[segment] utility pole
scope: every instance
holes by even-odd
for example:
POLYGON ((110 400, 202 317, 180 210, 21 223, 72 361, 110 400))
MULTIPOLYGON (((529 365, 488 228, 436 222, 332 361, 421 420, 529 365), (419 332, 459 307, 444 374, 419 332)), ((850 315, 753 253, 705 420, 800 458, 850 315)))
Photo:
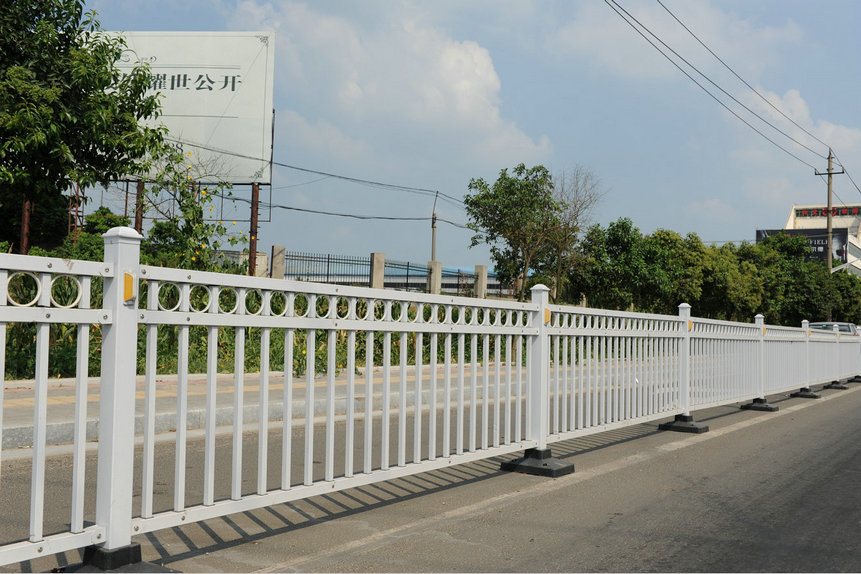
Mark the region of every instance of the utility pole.
POLYGON ((253 277, 256 271, 257 237, 258 231, 259 188, 259 183, 252 183, 251 211, 251 216, 249 242, 249 275, 253 277))
POLYGON ((33 203, 30 198, 26 198, 23 200, 22 211, 22 216, 19 247, 19 253, 23 255, 27 255, 29 250, 29 235, 31 215, 33 210, 33 203))
MULTIPOLYGON (((833 153, 829 147, 828 162, 828 167, 827 172, 821 173, 817 170, 814 171, 817 176, 827 175, 827 252, 826 256, 827 266, 829 277, 832 271, 832 179, 833 174, 843 174, 845 170, 841 169, 838 173, 833 170, 833 153)), ((827 317, 828 322, 832 320, 832 306, 830 300, 829 302, 827 317)))
POLYGON ((143 206, 145 185, 143 180, 138 180, 136 186, 135 214, 134 229, 140 234, 142 234, 142 230, 144 210, 144 204, 143 206))
POLYGON ((432 221, 432 250, 431 261, 436 261, 436 227, 437 218, 435 210, 438 195, 437 191, 435 198, 433 206, 432 221))

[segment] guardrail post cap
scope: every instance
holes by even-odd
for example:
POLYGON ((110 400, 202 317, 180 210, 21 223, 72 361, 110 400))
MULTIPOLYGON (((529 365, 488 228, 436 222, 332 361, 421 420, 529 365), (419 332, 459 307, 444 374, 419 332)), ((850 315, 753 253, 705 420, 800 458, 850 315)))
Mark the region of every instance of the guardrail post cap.
POLYGON ((548 292, 550 291, 549 287, 543 284, 537 284, 531 288, 532 293, 533 292, 539 292, 543 291, 548 292))
POLYGON ((129 227, 120 226, 112 228, 102 235, 103 239, 107 242, 111 240, 135 240, 139 241, 143 239, 143 236, 134 229, 129 227))

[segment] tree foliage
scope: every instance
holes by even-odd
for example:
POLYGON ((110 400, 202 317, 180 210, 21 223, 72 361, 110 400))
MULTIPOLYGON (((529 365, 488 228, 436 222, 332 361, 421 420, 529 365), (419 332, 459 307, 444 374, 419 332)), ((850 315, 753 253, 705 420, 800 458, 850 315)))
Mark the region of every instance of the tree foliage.
POLYGON ((158 116, 159 106, 157 95, 149 94, 150 74, 146 66, 137 66, 127 73, 121 72, 116 65, 126 47, 122 37, 103 33, 93 12, 84 12, 84 0, 31 0, 26 2, 5 2, 0 5, 0 200, 7 212, 20 206, 25 199, 32 200, 38 212, 40 204, 54 205, 73 182, 87 186, 145 172, 149 161, 163 146, 162 130, 145 127, 140 120, 158 116))
POLYGON ((491 186, 481 178, 471 180, 468 188, 472 193, 465 196, 464 201, 469 219, 468 227, 476 232, 471 241, 471 247, 486 242, 498 269, 518 278, 520 298, 524 299, 527 286, 527 275, 537 255, 547 242, 551 226, 559 221, 560 206, 553 195, 553 182, 549 171, 540 165, 528 169, 524 164, 518 164, 509 175, 508 169, 502 169, 496 181, 491 186))
POLYGON ((231 264, 218 254, 225 244, 236 245, 244 239, 228 233, 228 229, 224 222, 214 217, 214 198, 224 195, 230 196, 230 183, 203 185, 197 182, 208 176, 190 159, 191 153, 185 154, 178 149, 158 165, 158 174, 149 186, 150 207, 160 219, 155 221, 142 245, 142 258, 148 264, 189 269, 220 271, 238 271, 237 266, 231 264), (173 209, 164 209, 155 201, 156 197, 167 197, 173 209))
POLYGON ((690 303, 696 315, 701 317, 748 322, 761 312, 769 324, 799 326, 802 320, 825 320, 830 306, 834 319, 861 323, 861 278, 845 273, 828 274, 824 263, 807 260, 809 248, 804 237, 777 234, 758 244, 707 246, 693 233, 683 237, 672 231, 660 229, 649 235, 642 234, 629 218, 621 218, 604 228, 599 225, 590 227, 581 244, 583 263, 569 271, 570 290, 568 302, 577 302, 585 296, 589 305, 595 307, 670 314, 676 314, 679 303, 690 303))

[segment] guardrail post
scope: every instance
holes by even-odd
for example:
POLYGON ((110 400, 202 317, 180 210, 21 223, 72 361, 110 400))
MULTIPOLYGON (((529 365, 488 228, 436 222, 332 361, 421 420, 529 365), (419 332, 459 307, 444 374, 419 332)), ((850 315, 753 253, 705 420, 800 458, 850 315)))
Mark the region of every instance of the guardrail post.
MULTIPOLYGON (((835 348, 835 359, 832 363, 832 365, 836 364, 839 372, 842 370, 840 366, 840 347, 839 349, 841 335, 840 334, 838 325, 833 325, 834 341, 837 346, 835 348)), ((836 379, 826 385, 822 388, 841 390, 845 390, 849 388, 840 382, 840 381, 836 379)))
POLYGON ((812 391, 809 385, 811 378, 811 371, 810 334, 809 321, 804 319, 802 322, 802 329, 804 333, 805 341, 805 357, 806 369, 805 386, 798 391, 790 394, 791 397, 800 398, 819 399, 820 395, 812 391))
POLYGON ((574 464, 553 457, 547 443, 549 432, 549 379, 550 345, 548 329, 551 318, 549 306, 549 288, 540 283, 532 288, 532 302, 535 308, 530 314, 530 325, 539 331, 533 336, 530 355, 528 356, 529 384, 526 407, 528 412, 526 434, 526 439, 536 441, 537 447, 526 449, 523 457, 502 463, 501 470, 544 476, 555 477, 566 475, 574 472, 574 464))
POLYGON ((693 327, 691 316, 691 305, 682 302, 679 306, 679 313, 681 338, 679 352, 679 371, 680 383, 679 394, 680 406, 683 410, 682 414, 676 415, 673 421, 659 425, 659 430, 666 430, 678 432, 697 433, 708 432, 709 428, 707 424, 694 422, 690 410, 690 367, 691 345, 691 334, 693 327))
POLYGON ((752 410, 770 412, 778 411, 780 408, 774 405, 769 405, 765 397, 765 340, 766 328, 764 324, 764 316, 758 313, 755 317, 755 323, 757 327, 758 349, 758 387, 759 397, 754 399, 751 403, 741 405, 740 408, 744 410, 752 410))
POLYGON ((113 275, 104 279, 103 308, 112 320, 103 326, 100 396, 96 506, 96 523, 105 528, 105 539, 102 545, 85 549, 84 562, 105 570, 111 570, 124 565, 141 561, 140 545, 131 541, 132 493, 134 458, 135 387, 137 338, 137 292, 141 235, 129 227, 116 227, 104 234, 105 263, 113 265, 113 275))

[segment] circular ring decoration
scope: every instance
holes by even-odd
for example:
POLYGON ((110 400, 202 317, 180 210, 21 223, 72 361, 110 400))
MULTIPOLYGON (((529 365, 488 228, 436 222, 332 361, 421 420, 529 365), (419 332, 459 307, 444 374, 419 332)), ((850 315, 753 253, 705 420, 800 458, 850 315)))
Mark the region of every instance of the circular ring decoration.
POLYGON ((179 288, 176 284, 172 283, 164 283, 159 285, 159 290, 157 300, 159 309, 163 311, 167 311, 169 312, 177 310, 179 308, 181 301, 181 292, 179 288), (162 302, 162 298, 163 290, 172 287, 176 292, 176 302, 174 306, 170 308, 165 307, 162 302))
POLYGON ((191 311, 199 313, 204 313, 208 311, 212 304, 212 299, 210 289, 203 285, 198 284, 191 287, 189 295, 189 304, 191 311), (194 304, 195 292, 203 289, 203 292, 206 296, 206 305, 200 309, 196 308, 194 304))
POLYGON ((244 303, 246 314, 253 315, 259 315, 262 313, 264 305, 264 297, 262 291, 258 288, 254 288, 247 291, 245 298, 244 303), (254 305, 258 305, 256 311, 251 311, 249 307, 249 295, 256 293, 259 299, 260 300, 256 301, 252 297, 250 302, 254 305))
POLYGON ((69 275, 59 275, 52 278, 50 288, 50 296, 51 302, 55 307, 68 309, 77 307, 82 297, 83 289, 79 279, 77 277, 69 275), (54 284, 61 279, 67 279, 72 281, 76 285, 77 291, 77 295, 72 302, 66 305, 61 304, 54 298, 54 284))
POLYGON ((238 307, 238 295, 236 291, 233 287, 220 287, 217 300, 219 313, 228 314, 234 314, 238 307), (230 295, 232 292, 234 305, 231 309, 225 310, 222 304, 222 295, 226 294, 230 295))
POLYGON ((19 271, 14 273, 8 278, 7 285, 7 294, 6 294, 8 302, 17 307, 32 307, 37 303, 41 296, 41 289, 42 291, 41 283, 36 275, 30 272, 19 271), (24 303, 16 301, 8 291, 9 284, 11 284, 13 279, 19 275, 23 277, 28 276, 34 280, 37 288, 35 297, 31 301, 24 303))
POLYGON ((273 316, 285 316, 288 309, 288 298, 285 292, 281 291, 275 291, 271 293, 269 300, 269 313, 273 316), (280 312, 276 312, 276 309, 280 309, 280 312))

